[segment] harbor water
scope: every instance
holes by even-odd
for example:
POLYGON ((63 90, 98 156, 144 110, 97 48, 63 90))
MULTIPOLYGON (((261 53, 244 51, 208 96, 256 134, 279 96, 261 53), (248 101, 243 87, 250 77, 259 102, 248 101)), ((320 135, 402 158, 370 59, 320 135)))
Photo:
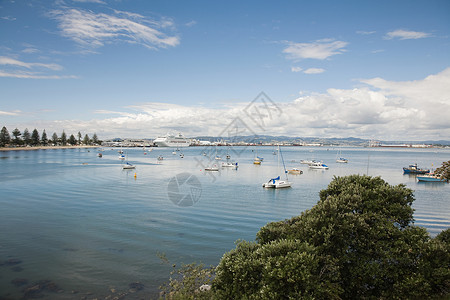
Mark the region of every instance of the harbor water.
POLYGON ((254 240, 259 228, 270 222, 293 217, 314 206, 319 198, 319 191, 327 186, 334 176, 357 174, 380 176, 391 185, 404 184, 414 191, 415 225, 426 227, 432 237, 450 226, 450 185, 446 183, 419 183, 414 175, 403 175, 402 167, 416 163, 422 168, 436 168, 450 159, 450 150, 437 148, 423 149, 400 148, 314 147, 282 147, 283 161, 273 147, 192 147, 179 149, 161 148, 144 149, 140 148, 122 149, 129 163, 136 165, 136 169, 123 171, 117 148, 40 150, 0 152, 0 298, 21 299, 27 286, 46 280, 51 281, 58 288, 42 291, 46 299, 92 299, 127 293, 126 299, 158 298, 158 287, 167 281, 174 265, 179 266, 183 263, 201 262, 207 265, 216 265, 224 253, 235 247, 235 240, 254 240), (302 175, 289 175, 289 180, 293 182, 292 188, 276 190, 262 188, 262 183, 282 174, 283 162, 287 169, 295 167, 303 171, 302 175), (228 153, 239 168, 219 168, 218 172, 204 171, 206 167, 223 162, 228 153), (329 170, 312 170, 299 162, 303 159, 321 160, 329 166, 329 170), (346 164, 335 162, 338 151, 350 161, 346 164), (261 165, 253 165, 253 158, 257 155, 265 158, 261 165), (222 156, 222 162, 213 158, 217 155, 222 156))

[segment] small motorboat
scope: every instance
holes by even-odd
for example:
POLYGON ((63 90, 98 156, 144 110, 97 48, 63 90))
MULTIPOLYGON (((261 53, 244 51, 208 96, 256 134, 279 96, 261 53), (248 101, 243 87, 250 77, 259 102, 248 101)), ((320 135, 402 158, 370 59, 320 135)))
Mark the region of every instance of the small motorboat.
POLYGON ((286 171, 290 174, 298 175, 303 174, 303 171, 297 168, 293 168, 286 171))
POLYGON ((217 165, 212 165, 214 166, 207 167, 206 166, 205 171, 219 171, 219 167, 218 169, 217 165))
POLYGON ((326 169, 330 168, 328 166, 321 162, 316 162, 314 163, 309 165, 309 168, 314 169, 326 169))

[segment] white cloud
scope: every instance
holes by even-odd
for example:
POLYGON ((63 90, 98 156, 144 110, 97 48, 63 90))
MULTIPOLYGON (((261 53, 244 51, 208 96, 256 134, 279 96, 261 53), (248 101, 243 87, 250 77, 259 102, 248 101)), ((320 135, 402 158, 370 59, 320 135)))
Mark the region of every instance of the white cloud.
POLYGON ((303 71, 305 72, 302 73, 309 74, 319 74, 325 72, 325 70, 321 68, 309 68, 303 71))
POLYGON ((298 60, 303 59, 316 59, 323 60, 328 58, 334 55, 341 54, 346 51, 343 47, 346 47, 348 43, 343 41, 336 41, 328 39, 318 40, 312 43, 297 43, 289 42, 288 44, 289 46, 282 51, 285 53, 288 59, 298 60))
POLYGON ((291 67, 291 71, 294 72, 299 72, 303 70, 301 67, 299 67, 293 66, 295 67, 291 67))
POLYGON ((119 11, 114 11, 115 15, 111 15, 78 9, 73 8, 64 10, 53 10, 51 16, 59 22, 59 27, 63 36, 70 38, 79 44, 89 48, 93 48, 102 46, 106 43, 119 41, 139 44, 151 49, 171 47, 175 46, 179 44, 179 37, 166 35, 161 29, 173 26, 173 22, 167 18, 163 18, 159 21, 147 19, 138 14, 119 11))
POLYGON ((401 40, 410 39, 415 39, 426 38, 431 36, 431 34, 423 32, 411 31, 399 29, 398 30, 392 31, 387 33, 385 37, 387 39, 392 39, 397 38, 401 40))
POLYGON ((0 59, 0 66, 3 65, 8 69, 0 69, 0 77, 10 78, 31 79, 60 79, 77 78, 76 76, 70 75, 61 75, 49 74, 46 72, 53 71, 60 71, 63 69, 61 65, 56 64, 32 63, 28 62, 24 62, 13 58, 1 56, 0 59))
POLYGON ((376 31, 356 31, 357 34, 366 35, 371 35, 376 33, 376 31))
POLYGON ((71 1, 82 3, 92 3, 103 4, 107 4, 104 1, 100 0, 73 0, 71 1))
MULTIPOLYGON (((60 132, 63 127, 67 133, 86 132, 95 132, 103 139, 115 137, 143 137, 152 138, 170 131, 181 131, 187 136, 210 135, 217 136, 238 116, 257 134, 298 136, 349 137, 372 138, 388 140, 450 139, 450 119, 448 115, 450 108, 450 67, 443 71, 420 80, 410 81, 390 81, 380 78, 359 80, 366 86, 352 89, 328 89, 326 93, 303 94, 291 102, 276 103, 283 112, 275 117, 264 114, 264 130, 258 127, 243 112, 248 103, 237 103, 219 108, 208 108, 200 106, 187 106, 163 103, 148 103, 125 107, 120 111, 96 111, 104 117, 87 121, 73 120, 65 121, 42 121, 38 128, 45 129, 49 132, 60 132)), ((19 126, 25 128, 38 126, 34 123, 19 126)), ((263 104, 258 107, 260 112, 267 111, 263 104)))
POLYGON ((15 116, 19 115, 20 111, 0 111, 0 115, 7 116, 15 116))
POLYGON ((186 23, 185 26, 190 27, 191 27, 197 24, 198 23, 194 20, 191 21, 186 23))
POLYGON ((0 65, 7 65, 19 67, 23 67, 29 69, 40 67, 52 70, 62 70, 62 66, 55 64, 34 63, 28 63, 17 60, 12 58, 6 57, 0 57, 0 65))

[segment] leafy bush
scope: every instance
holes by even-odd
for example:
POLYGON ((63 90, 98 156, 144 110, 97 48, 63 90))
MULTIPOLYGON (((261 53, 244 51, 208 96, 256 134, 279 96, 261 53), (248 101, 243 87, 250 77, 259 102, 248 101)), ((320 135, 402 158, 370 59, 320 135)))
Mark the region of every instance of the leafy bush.
POLYGON ((183 270, 181 281, 171 281, 171 299, 378 299, 419 299, 448 296, 450 284, 450 228, 432 239, 424 228, 414 226, 412 203, 414 199, 412 191, 403 185, 391 186, 379 177, 353 175, 345 177, 335 177, 325 190, 320 191, 320 199, 314 207, 291 219, 267 224, 257 234, 256 242, 239 241, 236 248, 224 254, 214 273, 211 269, 206 273, 194 265, 183 270), (199 284, 213 278, 212 289, 206 293, 198 293, 199 284))

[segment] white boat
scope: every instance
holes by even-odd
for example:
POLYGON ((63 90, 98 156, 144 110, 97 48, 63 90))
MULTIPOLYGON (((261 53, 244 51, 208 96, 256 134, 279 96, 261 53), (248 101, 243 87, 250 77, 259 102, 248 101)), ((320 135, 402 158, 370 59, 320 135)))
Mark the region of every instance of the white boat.
POLYGON ((125 160, 125 155, 123 154, 122 153, 119 157, 120 160, 125 160))
POLYGON ((341 150, 339 150, 337 154, 336 161, 338 163, 348 163, 348 159, 344 158, 342 155, 341 150))
POLYGON ((291 168, 293 169, 289 169, 288 172, 289 174, 300 175, 298 174, 303 174, 303 171, 297 168, 291 168))
POLYGON ((177 134, 179 135, 168 134, 165 136, 159 137, 154 140, 153 143, 159 147, 175 147, 177 148, 182 147, 186 147, 190 146, 191 142, 191 140, 187 138, 186 138, 180 133, 177 134))
POLYGON ((238 163, 236 162, 237 163, 233 162, 222 162, 222 165, 220 166, 225 167, 230 167, 234 168, 232 167, 236 168, 238 167, 238 163))
POLYGON ((182 152, 180 155, 180 158, 184 158, 184 154, 182 152))
POLYGON ((316 162, 314 163, 309 165, 309 168, 314 169, 326 169, 330 168, 328 166, 321 162, 316 162))
POLYGON ((126 163, 126 164, 121 167, 124 169, 134 169, 137 167, 127 162, 126 163))
MULTIPOLYGON (((285 179, 286 180, 282 180, 279 176, 275 178, 270 179, 268 182, 262 184, 263 187, 266 188, 276 188, 274 189, 282 188, 286 188, 291 187, 292 183, 288 181, 287 172, 285 168, 284 167, 285 179)), ((278 145, 278 161, 277 159, 278 165, 278 169, 280 169, 279 167, 280 155, 283 162, 283 168, 284 166, 284 161, 278 145)))
POLYGON ((301 160, 300 163, 302 164, 306 164, 311 165, 317 163, 317 161, 312 159, 307 160, 309 159, 305 160, 301 160))
POLYGON ((212 165, 214 166, 207 167, 206 166, 205 171, 219 171, 219 167, 218 169, 217 165, 212 165))
POLYGON ((417 176, 418 181, 423 182, 448 182, 448 180, 444 178, 443 177, 442 175, 438 174, 439 175, 433 174, 422 174, 424 175, 417 176))

